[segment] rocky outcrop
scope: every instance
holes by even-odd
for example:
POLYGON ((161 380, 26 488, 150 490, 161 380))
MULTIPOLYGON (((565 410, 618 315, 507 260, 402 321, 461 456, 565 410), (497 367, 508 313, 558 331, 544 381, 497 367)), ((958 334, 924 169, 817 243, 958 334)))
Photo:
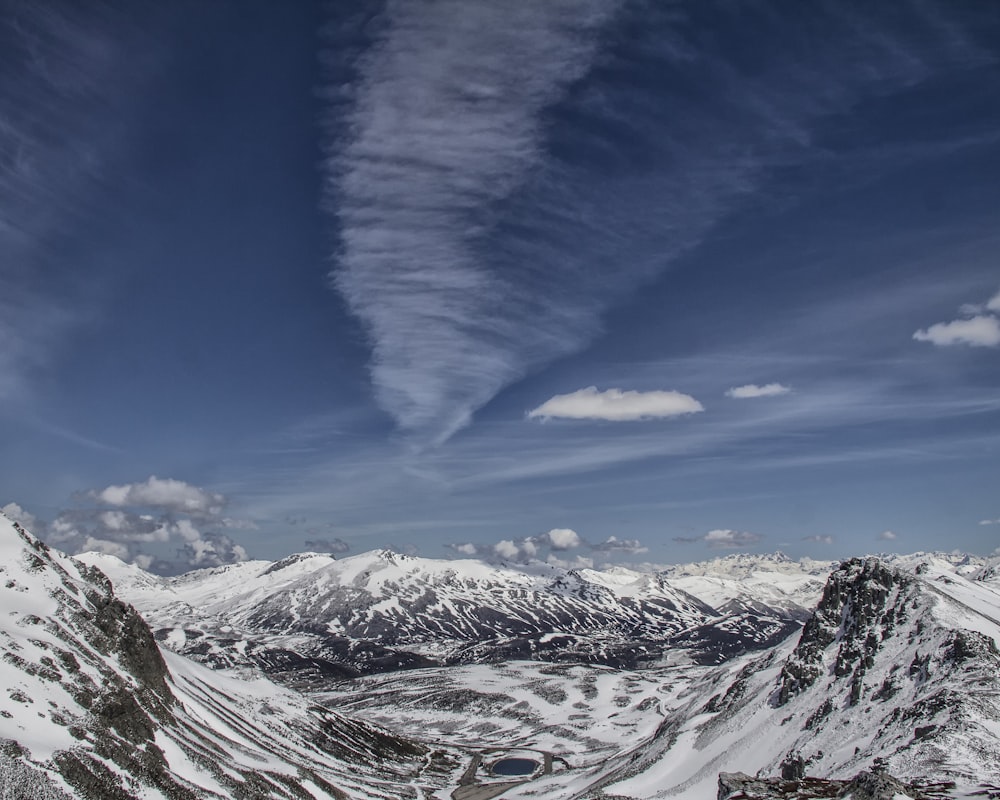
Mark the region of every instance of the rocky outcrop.
POLYGON ((830 575, 818 606, 803 628, 798 644, 782 671, 776 704, 780 706, 786 704, 790 698, 813 685, 823 672, 824 651, 833 643, 839 643, 833 670, 837 677, 852 676, 851 703, 857 703, 865 671, 870 667, 881 644, 905 618, 906 605, 895 602, 895 598, 911 584, 913 579, 901 571, 891 568, 874 558, 848 560, 830 575))
POLYGON ((915 800, 938 800, 952 796, 948 792, 955 787, 954 783, 905 782, 895 778, 877 764, 872 769, 860 772, 853 779, 841 780, 802 777, 797 779, 752 777, 743 773, 720 773, 718 780, 718 800, 808 800, 812 798, 842 798, 849 797, 853 800, 892 800, 899 797, 906 797, 915 800))

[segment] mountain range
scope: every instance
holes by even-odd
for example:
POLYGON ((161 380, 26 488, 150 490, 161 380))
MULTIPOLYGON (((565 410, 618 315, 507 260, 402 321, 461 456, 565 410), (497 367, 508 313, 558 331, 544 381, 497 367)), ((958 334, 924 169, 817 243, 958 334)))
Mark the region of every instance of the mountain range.
POLYGON ((721 797, 720 773, 730 795, 803 796, 805 775, 835 787, 872 768, 909 781, 892 785, 905 796, 962 796, 1000 791, 1000 579, 994 559, 940 554, 870 557, 832 563, 743 554, 651 573, 422 559, 382 550, 342 559, 311 552, 272 562, 251 561, 164 579, 100 553, 71 558, 48 547, 19 525, 0 516, 0 680, 0 797, 7 798, 440 798, 595 798, 721 797), (498 775, 491 768, 508 756, 536 766, 526 779, 498 775), (783 789, 760 779, 784 775, 783 789))

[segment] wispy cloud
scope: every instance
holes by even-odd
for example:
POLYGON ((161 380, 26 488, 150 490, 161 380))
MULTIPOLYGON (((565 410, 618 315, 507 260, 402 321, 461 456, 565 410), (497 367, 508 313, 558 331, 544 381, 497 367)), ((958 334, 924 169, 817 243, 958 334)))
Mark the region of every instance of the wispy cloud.
POLYGON ((527 417, 546 419, 552 418, 583 419, 613 421, 631 421, 678 416, 704 411, 702 404, 689 395, 674 391, 625 391, 615 388, 600 392, 594 385, 571 393, 554 396, 538 407, 528 412, 527 417))
POLYGON ((813 535, 802 537, 802 541, 829 545, 834 543, 834 537, 830 535, 818 535, 813 535))
POLYGON ((372 376, 379 402, 404 429, 444 438, 466 422, 469 414, 524 371, 524 344, 533 327, 527 319, 512 320, 526 311, 521 289, 484 267, 472 244, 490 223, 493 205, 519 189, 543 154, 541 112, 589 68, 597 45, 596 34, 616 4, 613 0, 558 1, 512 8, 491 3, 454 0, 443 2, 389 2, 380 37, 358 65, 360 81, 349 117, 351 136, 331 159, 343 249, 340 269, 333 274, 337 286, 366 327, 373 342, 372 376))
POLYGON ((763 540, 763 536, 752 532, 727 529, 714 529, 699 537, 674 537, 674 541, 681 543, 690 543, 701 542, 714 549, 735 549, 752 546, 763 540))
POLYGON ((639 554, 648 552, 649 548, 645 546, 637 539, 620 539, 612 535, 602 542, 592 546, 595 551, 606 553, 639 554))
POLYGON ((4 68, 0 77, 0 281, 5 288, 0 297, 0 401, 23 391, 27 375, 48 363, 52 349, 68 329, 84 320, 80 275, 67 272, 53 281, 55 243, 77 224, 102 176, 103 162, 119 127, 109 113, 141 68, 131 57, 135 38, 112 4, 36 3, 24 2, 5 7, 0 37, 0 49, 4 54, 4 68))
POLYGON ((527 3, 516 11, 482 0, 435 2, 388 2, 374 44, 352 65, 357 78, 347 105, 333 105, 330 121, 329 200, 342 239, 333 281, 367 331, 372 346, 371 373, 378 402, 404 430, 421 440, 444 441, 503 388, 540 366, 585 346, 599 331, 603 312, 666 269, 757 186, 769 164, 809 158, 812 121, 850 107, 863 96, 910 85, 934 71, 932 62, 967 52, 915 3, 911 7, 916 35, 889 33, 881 14, 824 8, 825 18, 749 14, 743 23, 802 45, 766 55, 759 80, 718 53, 700 53, 696 26, 678 25, 677 10, 621 9, 612 1, 527 3), (642 15, 643 37, 626 56, 598 49, 615 44, 617 13, 642 15), (693 69, 705 90, 696 97, 671 88, 672 80, 645 81, 648 69, 683 83, 693 69), (663 169, 621 169, 626 152, 663 169), (843 42, 850 41, 855 58, 843 60, 843 42))
POLYGON ((890 530, 884 530, 876 537, 880 541, 894 541, 899 538, 898 534, 890 530))
POLYGON ((763 385, 749 384, 728 389, 725 394, 731 398, 742 399, 777 396, 785 394, 791 391, 790 388, 779 383, 770 383, 763 385))

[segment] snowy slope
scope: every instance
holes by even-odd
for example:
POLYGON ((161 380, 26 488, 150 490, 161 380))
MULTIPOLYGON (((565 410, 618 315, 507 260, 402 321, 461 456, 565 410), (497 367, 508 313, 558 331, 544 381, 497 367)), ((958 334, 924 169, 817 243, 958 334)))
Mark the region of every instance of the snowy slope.
POLYGON ((453 783, 457 758, 439 748, 433 756, 421 745, 397 737, 371 725, 357 722, 264 679, 211 670, 173 653, 161 654, 141 616, 115 596, 106 577, 92 568, 49 549, 0 514, 0 729, 0 775, 17 775, 34 786, 27 796, 65 795, 103 800, 227 798, 232 797, 283 798, 333 797, 382 798, 418 797, 453 783))

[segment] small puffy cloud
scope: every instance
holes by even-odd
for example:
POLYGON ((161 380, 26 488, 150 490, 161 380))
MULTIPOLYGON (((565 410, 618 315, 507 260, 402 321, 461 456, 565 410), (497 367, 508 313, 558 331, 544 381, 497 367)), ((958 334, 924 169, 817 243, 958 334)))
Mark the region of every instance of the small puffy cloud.
POLYGON ((128 547, 122 543, 104 539, 100 539, 89 536, 85 538, 81 544, 79 552, 96 552, 117 557, 123 561, 128 561, 130 555, 128 547))
POLYGON ((32 531, 37 525, 38 521, 35 516, 21 507, 17 503, 11 502, 0 509, 11 521, 16 522, 32 531))
POLYGON ((885 530, 878 535, 878 540, 883 541, 893 541, 898 539, 898 535, 894 532, 890 530, 885 530))
POLYGON ((712 548, 719 549, 733 549, 752 546, 762 540, 763 536, 751 532, 728 529, 715 529, 699 537, 674 537, 674 541, 685 543, 702 542, 712 548))
POLYGON ((986 307, 987 309, 994 312, 1000 312, 1000 290, 987 302, 986 307))
POLYGON ((592 546, 594 550, 607 553, 614 552, 628 554, 638 554, 648 552, 648 548, 644 546, 636 539, 619 539, 613 535, 608 537, 605 541, 592 546))
POLYGON ((527 417, 544 419, 555 418, 618 421, 633 421, 676 416, 700 412, 705 410, 699 401, 689 395, 674 391, 625 391, 615 388, 600 392, 594 385, 568 394, 556 395, 528 413, 527 417))
POLYGON ((574 530, 566 528, 566 529, 557 528, 551 530, 544 534, 539 538, 545 542, 554 550, 565 550, 577 548, 582 544, 581 538, 574 530))
POLYGON ((549 564, 565 569, 593 569, 594 565, 594 560, 588 557, 577 555, 570 559, 564 559, 554 554, 550 553, 545 561, 549 564))
POLYGON ((112 485, 100 490, 94 490, 88 494, 100 503, 117 507, 127 506, 152 508, 188 514, 213 516, 220 514, 227 501, 223 495, 213 493, 176 479, 162 479, 152 476, 144 482, 120 485, 112 485))
POLYGON ((333 539, 311 539, 304 542, 305 547, 308 551, 327 553, 337 555, 349 552, 351 548, 350 545, 338 537, 333 539))
POLYGON ((481 554, 480 547, 472 543, 467 542, 463 543, 453 543, 446 545, 453 551, 460 555, 471 557, 477 556, 481 554))
POLYGON ((995 316, 981 315, 969 318, 934 324, 925 330, 918 330, 912 335, 915 340, 929 342, 937 346, 951 346, 961 344, 978 347, 994 347, 1000 345, 1000 320, 995 316))
POLYGON ((996 520, 992 519, 983 519, 985 520, 980 520, 978 524, 982 526, 992 525, 996 524, 1000 524, 1000 519, 996 520))
POLYGON ((513 560, 521 556, 522 552, 521 548, 513 540, 502 540, 493 545, 493 550, 495 554, 501 558, 508 560, 513 560))
POLYGON ((806 536, 802 538, 802 541, 810 542, 829 545, 834 543, 834 537, 829 535, 820 535, 816 535, 806 536))
POLYGON ((777 396, 789 393, 792 389, 780 383, 771 383, 764 385, 749 384, 737 387, 730 388, 725 392, 726 396, 736 399, 745 399, 777 396))

